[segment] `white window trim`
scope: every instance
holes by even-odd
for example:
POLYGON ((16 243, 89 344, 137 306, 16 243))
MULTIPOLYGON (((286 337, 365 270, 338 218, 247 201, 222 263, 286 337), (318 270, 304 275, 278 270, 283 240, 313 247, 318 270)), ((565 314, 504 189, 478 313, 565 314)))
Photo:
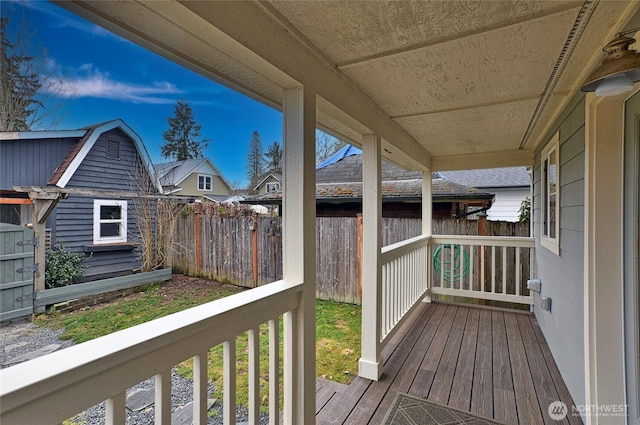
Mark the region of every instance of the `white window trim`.
POLYGON ((119 200, 94 200, 93 219, 93 244, 105 244, 112 243, 127 242, 127 201, 119 200), (122 231, 120 236, 114 237, 100 237, 100 224, 104 222, 121 222, 122 231), (121 209, 121 219, 116 221, 101 221, 100 216, 100 208, 103 206, 119 206, 121 209))
POLYGON ((198 174, 197 177, 197 189, 200 191, 211 192, 213 189, 213 175, 207 174, 198 174), (205 177, 205 183, 204 188, 200 188, 200 177, 205 177), (206 189, 206 181, 207 177, 209 180, 210 189, 206 189))
POLYGON ((541 200, 540 235, 541 245, 557 255, 560 255, 560 215, 561 211, 560 196, 560 135, 558 131, 541 152, 541 160, 540 164, 541 170, 541 178, 540 182, 541 186, 540 198, 541 200), (545 235, 545 217, 548 213, 547 206, 547 188, 543 187, 545 184, 545 172, 544 165, 545 159, 549 158, 554 153, 556 157, 556 184, 555 235, 555 239, 545 235))

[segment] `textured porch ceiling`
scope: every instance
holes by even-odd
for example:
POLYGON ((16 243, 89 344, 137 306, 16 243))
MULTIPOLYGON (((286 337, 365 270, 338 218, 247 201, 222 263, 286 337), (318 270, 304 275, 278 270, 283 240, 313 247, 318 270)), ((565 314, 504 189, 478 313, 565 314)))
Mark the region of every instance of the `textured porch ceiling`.
POLYGON ((318 119, 322 127, 358 143, 362 132, 377 131, 385 137, 391 160, 412 168, 422 168, 433 158, 433 168, 467 168, 483 157, 481 166, 499 166, 532 161, 532 150, 544 141, 549 128, 592 69, 602 59, 601 47, 628 22, 638 6, 638 2, 594 1, 433 1, 277 1, 260 3, 156 2, 61 2, 64 6, 195 70, 278 108, 282 103, 282 89, 301 83, 313 86, 324 100, 319 102, 318 119), (376 120, 358 116, 364 103, 386 127, 378 130, 376 120), (340 99, 334 91, 344 88, 342 96, 357 98, 353 101, 340 99))

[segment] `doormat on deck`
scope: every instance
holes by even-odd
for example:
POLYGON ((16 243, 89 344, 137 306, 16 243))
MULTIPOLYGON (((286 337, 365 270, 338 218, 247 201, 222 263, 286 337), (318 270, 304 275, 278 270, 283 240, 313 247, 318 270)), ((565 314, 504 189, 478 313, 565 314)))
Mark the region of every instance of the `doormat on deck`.
POLYGON ((406 394, 398 393, 395 398, 392 405, 389 409, 383 422, 383 425, 457 425, 461 424, 468 425, 502 425, 501 423, 491 419, 481 417, 468 412, 464 412, 459 410, 433 403, 427 400, 406 394))

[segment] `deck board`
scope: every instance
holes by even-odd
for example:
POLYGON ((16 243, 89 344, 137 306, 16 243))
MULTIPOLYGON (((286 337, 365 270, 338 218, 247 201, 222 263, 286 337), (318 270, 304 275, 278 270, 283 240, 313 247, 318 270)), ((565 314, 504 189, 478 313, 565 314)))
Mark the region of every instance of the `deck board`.
POLYGON ((492 336, 491 310, 481 310, 477 342, 473 384, 472 389, 471 412, 487 417, 493 417, 493 379, 492 375, 493 369, 492 336))
POLYGON ((348 388, 340 387, 336 390, 327 385, 320 385, 317 390, 317 424, 380 424, 397 393, 407 393, 495 419, 506 424, 547 424, 551 423, 582 424, 580 417, 570 417, 562 422, 550 421, 547 412, 548 403, 560 399, 570 407, 573 403, 533 315, 526 313, 500 311, 483 308, 432 303, 421 305, 413 316, 393 338, 384 350, 384 374, 378 383, 357 377, 348 388))

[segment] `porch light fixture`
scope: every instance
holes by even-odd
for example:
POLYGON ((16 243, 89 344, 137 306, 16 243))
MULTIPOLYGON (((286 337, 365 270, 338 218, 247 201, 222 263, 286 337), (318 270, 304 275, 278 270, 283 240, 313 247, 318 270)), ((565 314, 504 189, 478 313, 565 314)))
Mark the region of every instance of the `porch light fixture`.
POLYGON ((630 45, 634 43, 636 39, 624 35, 640 30, 638 28, 620 33, 609 43, 602 50, 607 54, 598 68, 588 76, 586 84, 580 89, 585 92, 591 92, 595 91, 596 96, 613 96, 627 92, 632 90, 635 82, 640 81, 640 57, 634 49, 629 49, 630 45))

